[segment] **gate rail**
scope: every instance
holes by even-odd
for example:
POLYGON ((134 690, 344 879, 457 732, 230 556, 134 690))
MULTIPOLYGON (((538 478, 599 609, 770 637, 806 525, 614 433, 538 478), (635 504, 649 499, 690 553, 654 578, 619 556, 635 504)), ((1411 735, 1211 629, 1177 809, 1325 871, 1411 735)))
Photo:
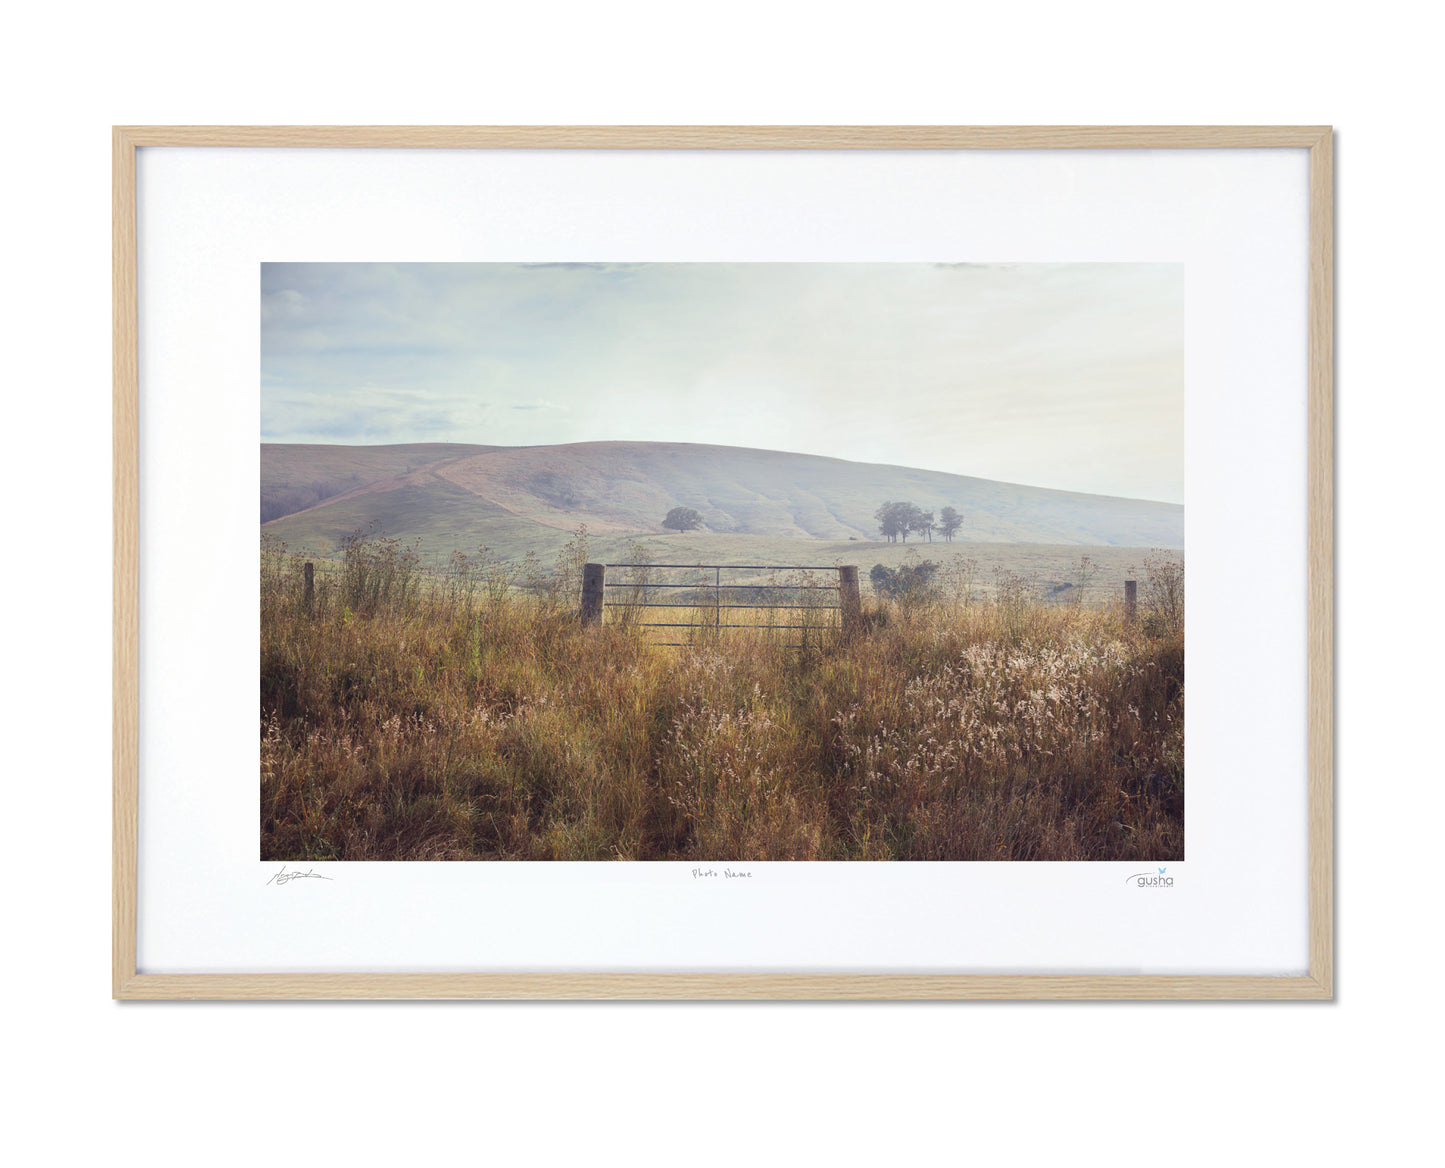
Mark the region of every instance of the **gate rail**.
MULTIPOLYGON (((723 621, 724 610, 802 610, 840 614, 841 630, 845 636, 852 632, 862 616, 857 565, 810 565, 589 563, 584 566, 580 615, 584 622, 601 624, 605 608, 638 609, 688 609, 700 614, 711 608, 713 619, 681 622, 642 620, 636 622, 640 627, 660 629, 699 629, 719 634, 725 629, 797 630, 803 634, 803 643, 785 646, 791 648, 805 647, 816 626, 805 623, 767 623, 723 621), (837 584, 723 583, 722 574, 726 571, 805 572, 837 572, 837 584), (837 593, 835 604, 753 603, 723 603, 723 593, 743 590, 783 592, 813 591, 837 593), (647 579, 614 581, 606 579, 608 568, 647 574, 653 570, 711 571, 715 579, 677 583, 655 582, 647 579), (685 590, 711 593, 711 603, 651 600, 652 590, 685 590), (634 589, 634 599, 609 600, 607 589, 634 589), (636 599, 638 592, 649 598, 636 599)), ((686 646, 690 641, 661 641, 652 643, 667 646, 686 646)))

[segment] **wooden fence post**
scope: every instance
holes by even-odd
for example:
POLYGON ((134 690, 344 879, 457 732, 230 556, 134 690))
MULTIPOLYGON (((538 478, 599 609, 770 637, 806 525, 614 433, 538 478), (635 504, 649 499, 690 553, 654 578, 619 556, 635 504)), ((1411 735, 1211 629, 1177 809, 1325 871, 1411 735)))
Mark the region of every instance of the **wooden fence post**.
POLYGON ((1125 616, 1126 622, 1134 622, 1137 616, 1137 580, 1126 580, 1124 584, 1125 594, 1125 616))
POLYGON ((310 562, 305 562, 303 570, 304 587, 303 594, 303 603, 308 612, 313 608, 315 590, 314 585, 314 565, 310 562))
POLYGON ((605 580, 605 566, 597 563, 585 563, 583 572, 581 598, 580 617, 583 623, 598 624, 602 623, 605 580))
POLYGON ((845 636, 850 636, 861 630, 861 602, 858 569, 857 565, 844 565, 839 567, 840 600, 842 623, 842 630, 845 636))

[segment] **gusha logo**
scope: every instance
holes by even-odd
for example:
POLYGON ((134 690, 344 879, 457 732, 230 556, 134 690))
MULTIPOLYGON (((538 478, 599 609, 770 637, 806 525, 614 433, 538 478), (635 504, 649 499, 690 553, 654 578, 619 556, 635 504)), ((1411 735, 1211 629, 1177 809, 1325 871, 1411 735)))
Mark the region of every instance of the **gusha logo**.
POLYGON ((1166 867, 1157 868, 1157 874, 1146 873, 1140 873, 1128 876, 1125 883, 1136 883, 1139 888, 1171 888, 1174 882, 1173 878, 1166 875, 1166 867))

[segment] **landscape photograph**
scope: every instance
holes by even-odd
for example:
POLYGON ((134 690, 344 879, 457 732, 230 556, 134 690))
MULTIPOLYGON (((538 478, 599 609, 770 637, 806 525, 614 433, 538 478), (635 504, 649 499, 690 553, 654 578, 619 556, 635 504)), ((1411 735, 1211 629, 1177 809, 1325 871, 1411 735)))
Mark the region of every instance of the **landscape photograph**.
POLYGON ((273 861, 630 860, 738 863, 778 860, 1167 861, 1184 859, 1184 266, 1176 263, 267 263, 260 266, 260 859, 273 861))

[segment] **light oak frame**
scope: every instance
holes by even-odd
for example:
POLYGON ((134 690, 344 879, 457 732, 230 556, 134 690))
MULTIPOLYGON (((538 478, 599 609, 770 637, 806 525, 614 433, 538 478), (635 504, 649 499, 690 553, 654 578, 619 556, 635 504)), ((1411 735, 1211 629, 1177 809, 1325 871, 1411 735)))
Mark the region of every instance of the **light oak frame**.
POLYGON ((1333 995, 1333 742, 1334 728, 1333 603, 1333 139, 1330 127, 756 127, 148 127, 113 129, 113 479, 114 487, 113 668, 113 996, 118 999, 600 998, 685 999, 1331 999, 1333 995), (942 150, 983 149, 1304 149, 1309 151, 1307 753, 1309 972, 1303 977, 937 974, 471 973, 141 974, 136 967, 138 854, 139 586, 138 310, 136 152, 154 146, 292 148, 942 150))

